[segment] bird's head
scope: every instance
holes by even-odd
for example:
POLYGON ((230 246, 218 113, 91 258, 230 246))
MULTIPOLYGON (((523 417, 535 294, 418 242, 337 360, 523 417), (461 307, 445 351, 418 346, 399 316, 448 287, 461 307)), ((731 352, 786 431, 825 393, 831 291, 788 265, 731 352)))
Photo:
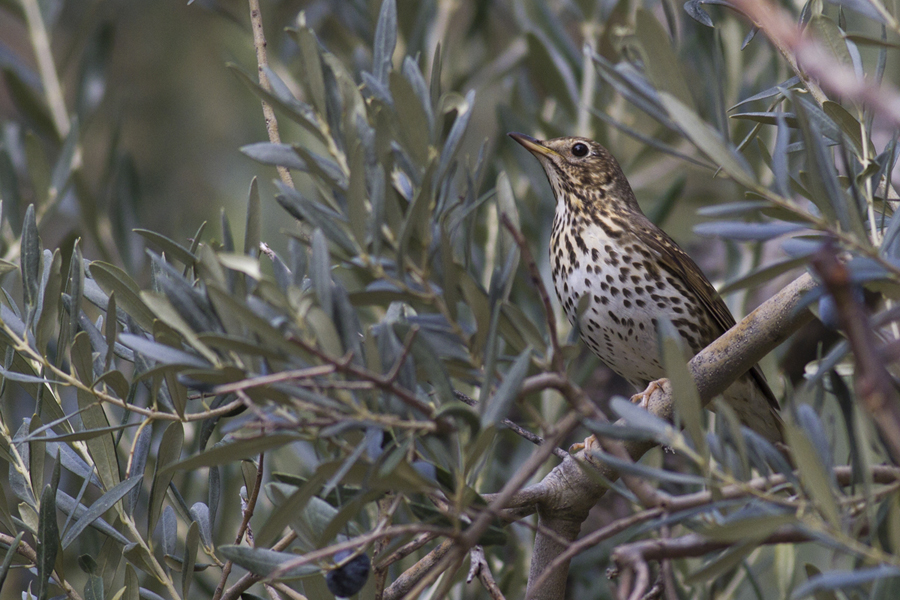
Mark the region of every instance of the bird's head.
POLYGON ((512 138, 532 153, 542 165, 553 190, 558 203, 565 202, 572 210, 611 209, 628 209, 640 211, 633 193, 618 162, 607 149, 597 142, 583 137, 563 137, 547 140, 541 140, 519 133, 508 133, 512 138))

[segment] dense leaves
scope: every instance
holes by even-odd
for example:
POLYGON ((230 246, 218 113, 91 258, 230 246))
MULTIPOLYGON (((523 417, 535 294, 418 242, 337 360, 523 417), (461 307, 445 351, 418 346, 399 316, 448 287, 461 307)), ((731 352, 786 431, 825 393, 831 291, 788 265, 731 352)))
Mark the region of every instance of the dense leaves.
MULTIPOLYGON (((616 384, 579 345, 556 341, 555 308, 548 313, 532 270, 548 279, 545 247, 553 207, 540 170, 500 135, 511 128, 543 137, 578 134, 600 139, 620 159, 649 215, 682 240, 716 235, 719 274, 735 310, 830 251, 846 264, 847 297, 821 287, 803 300, 833 329, 873 331, 871 356, 892 387, 896 364, 900 224, 892 180, 897 158, 897 119, 864 98, 822 89, 784 47, 774 47, 728 2, 694 0, 676 15, 668 2, 631 12, 629 3, 418 3, 316 3, 289 19, 265 2, 271 65, 228 65, 247 95, 271 105, 282 134, 238 149, 266 176, 281 167, 273 195, 255 178, 247 184, 246 214, 192 224, 190 240, 135 227, 133 165, 100 107, 109 87, 110 29, 104 25, 76 44, 84 65, 25 62, 12 51, 3 52, 5 88, 16 109, 0 140, 1 401, 0 458, 8 467, 0 510, 0 586, 30 588, 39 597, 211 597, 218 585, 234 597, 260 580, 310 596, 402 597, 417 583, 435 597, 464 593, 462 556, 482 556, 484 573, 508 597, 524 597, 531 530, 511 523, 534 510, 534 501, 514 514, 483 510, 516 478, 536 450, 511 429, 553 436, 571 407, 584 389, 621 421, 613 426, 587 402, 577 405, 585 429, 610 440, 653 441, 666 447, 635 463, 604 446, 591 454, 598 462, 659 486, 673 503, 667 513, 648 505, 632 480, 604 483, 629 506, 605 504, 605 523, 619 535, 571 563, 570 596, 599 597, 610 592, 596 576, 598 564, 639 554, 643 538, 657 535, 699 551, 670 554, 665 584, 684 597, 715 591, 730 598, 748 577, 762 597, 829 597, 838 590, 885 598, 898 589, 900 506, 888 411, 878 413, 858 344, 827 332, 782 354, 801 363, 793 372, 768 358, 762 365, 781 396, 786 445, 778 448, 743 427, 731 409, 715 401, 715 418, 703 411, 674 326, 659 322, 660 350, 676 403, 672 424, 613 394, 616 384), (112 146, 110 164, 99 169, 89 151, 101 143, 112 146), (60 80, 74 83, 74 107, 57 90, 60 80), (264 225, 271 210, 279 214, 277 233, 264 225), (231 227, 244 222, 243 247, 231 227)), ((838 69, 883 79, 899 21, 881 2, 811 2, 795 17, 838 69), (882 40, 847 31, 874 27, 882 40)), ((0 4, 44 56, 53 56, 34 19, 54 33, 55 11, 24 0, 22 12, 0 4)), ((235 30, 249 53, 251 36, 235 30)))

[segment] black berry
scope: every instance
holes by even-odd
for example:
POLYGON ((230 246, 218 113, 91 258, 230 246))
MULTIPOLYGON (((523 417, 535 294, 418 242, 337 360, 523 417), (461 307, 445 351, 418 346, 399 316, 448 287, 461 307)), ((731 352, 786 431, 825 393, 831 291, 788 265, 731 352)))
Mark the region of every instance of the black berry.
MULTIPOLYGON (((344 565, 329 572, 326 577, 326 583, 328 588, 336 597, 347 598, 359 592, 366 583, 370 569, 371 563, 367 554, 363 553, 357 556, 344 565)), ((335 554, 333 559, 338 564, 352 554, 348 549, 335 554)))

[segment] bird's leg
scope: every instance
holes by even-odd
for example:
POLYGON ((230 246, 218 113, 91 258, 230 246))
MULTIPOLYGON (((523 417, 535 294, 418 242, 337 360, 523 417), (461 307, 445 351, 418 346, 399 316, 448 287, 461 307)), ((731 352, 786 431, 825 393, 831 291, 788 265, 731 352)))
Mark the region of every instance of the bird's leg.
POLYGON ((657 389, 661 389, 668 384, 668 378, 662 378, 662 379, 651 381, 645 390, 632 396, 631 399, 632 403, 638 404, 642 408, 649 411, 649 400, 652 395, 657 389))

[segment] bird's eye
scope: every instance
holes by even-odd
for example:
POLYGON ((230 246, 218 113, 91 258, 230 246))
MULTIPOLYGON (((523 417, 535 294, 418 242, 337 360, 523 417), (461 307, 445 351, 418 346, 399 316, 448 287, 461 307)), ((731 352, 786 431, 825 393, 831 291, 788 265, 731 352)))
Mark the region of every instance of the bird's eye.
POLYGON ((571 148, 572 154, 576 157, 583 157, 588 154, 589 150, 588 146, 583 143, 579 142, 575 144, 571 148))

